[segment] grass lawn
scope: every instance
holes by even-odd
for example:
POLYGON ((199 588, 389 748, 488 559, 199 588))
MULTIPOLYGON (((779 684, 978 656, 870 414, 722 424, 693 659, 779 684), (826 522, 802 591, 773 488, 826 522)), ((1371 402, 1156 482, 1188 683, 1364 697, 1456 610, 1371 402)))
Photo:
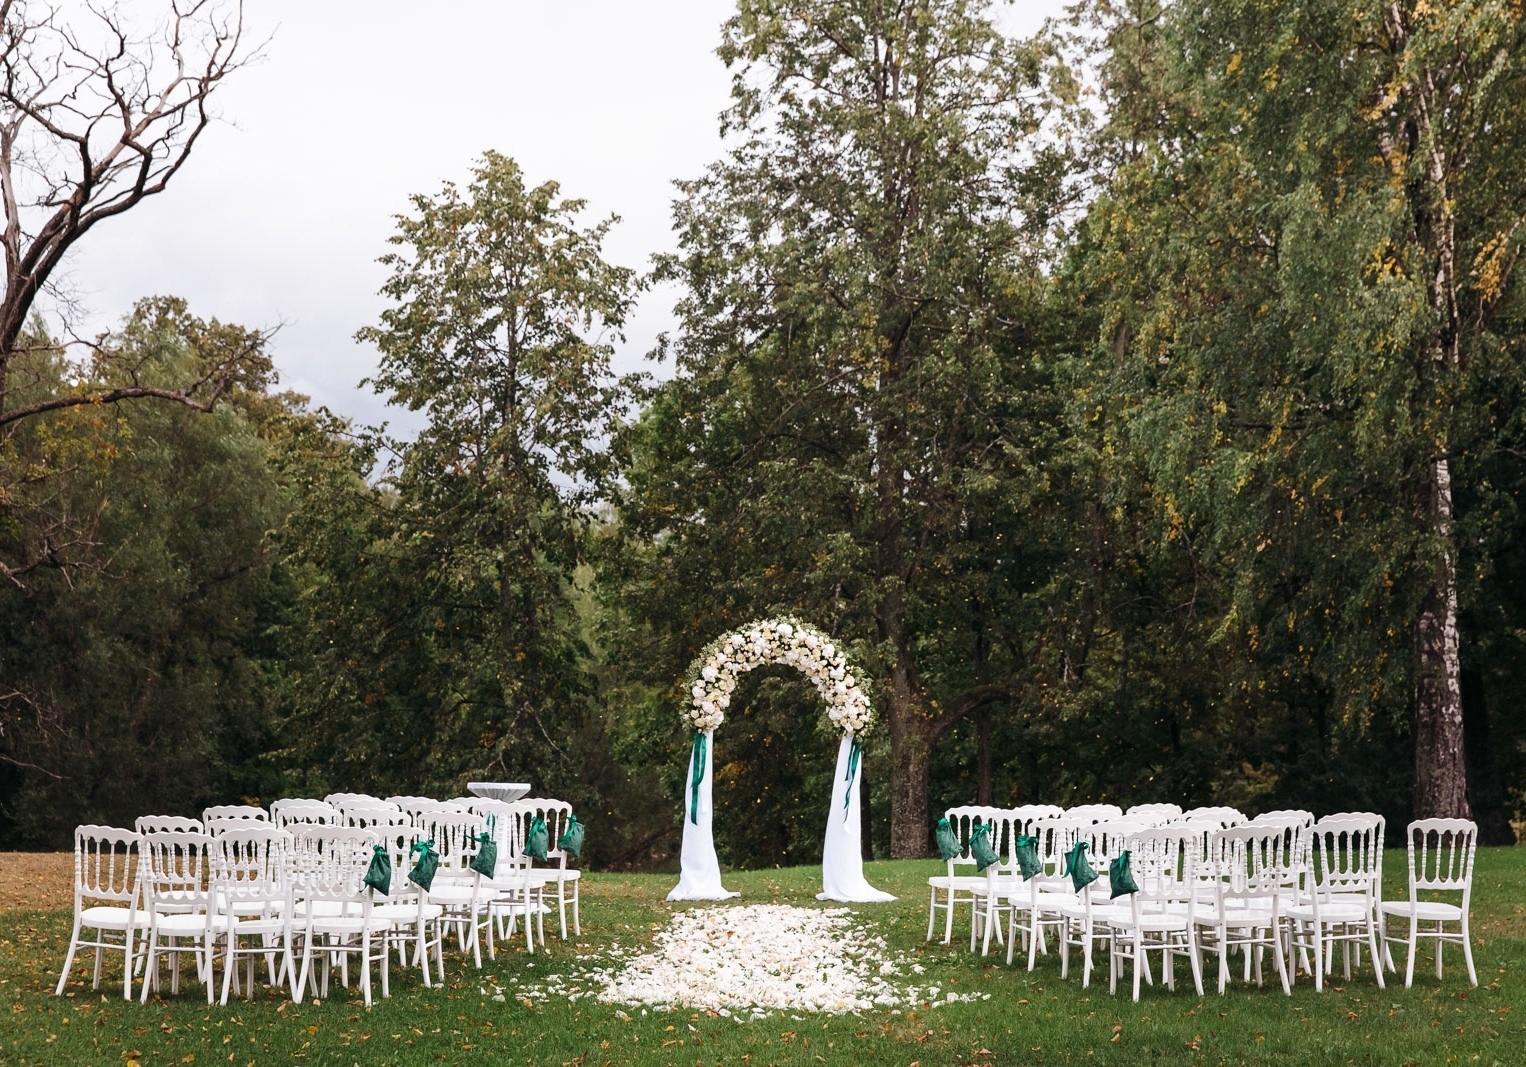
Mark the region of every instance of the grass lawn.
MULTIPOLYGON (((791 1017, 787 1012, 749 1023, 690 1011, 645 1014, 592 1001, 518 1000, 515 986, 590 966, 576 959, 611 943, 640 945, 679 906, 663 902, 673 876, 585 875, 582 936, 576 945, 556 940, 532 958, 515 950, 479 972, 448 952, 446 988, 424 989, 415 973, 393 970, 392 997, 367 1011, 356 994, 298 1006, 263 988, 254 1000, 208 1009, 200 985, 188 980, 179 996, 142 1005, 121 1000, 120 967, 108 965, 101 995, 90 991, 88 967, 78 961, 65 998, 52 996, 72 917, 66 910, 0 912, 0 1067, 24 1064, 334 1064, 345 1065, 480 1063, 592 1067, 608 1064, 798 1064, 878 1062, 891 1065, 1102 1063, 1309 1064, 1526 1064, 1526 852, 1525 848, 1479 850, 1472 915, 1480 988, 1469 988, 1460 952, 1448 951, 1444 980, 1437 982, 1425 956, 1413 989, 1394 988, 1378 989, 1368 969, 1317 994, 1306 976, 1286 998, 1274 978, 1261 990, 1234 981, 1227 996, 1196 997, 1181 964, 1176 993, 1147 986, 1139 1003, 1107 993, 1105 961, 1090 990, 1060 979, 1057 959, 1044 957, 1033 974, 968 952, 962 944, 926 944, 926 877, 942 867, 931 861, 868 864, 870 881, 901 896, 896 903, 856 906, 891 946, 925 966, 919 982, 991 993, 991 1000, 856 1015, 791 1017), (509 994, 503 1002, 492 1000, 493 981, 509 994)), ((727 887, 743 891, 739 902, 817 905, 818 867, 728 874, 727 887)), ((1402 895, 1403 852, 1388 855, 1389 898, 1402 895)))

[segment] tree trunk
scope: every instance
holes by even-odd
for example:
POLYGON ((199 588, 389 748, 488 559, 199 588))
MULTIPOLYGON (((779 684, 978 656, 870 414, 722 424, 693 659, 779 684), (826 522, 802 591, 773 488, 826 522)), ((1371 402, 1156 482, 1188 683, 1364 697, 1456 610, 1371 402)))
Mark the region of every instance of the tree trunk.
POLYGON ((929 788, 928 758, 930 750, 926 719, 915 710, 902 708, 899 715, 892 709, 891 740, 891 859, 923 858, 931 853, 928 818, 929 788))
POLYGON ((1429 515, 1443 545, 1441 558, 1417 620, 1417 652, 1414 811, 1417 818, 1470 818, 1464 745, 1455 553, 1452 541, 1453 508, 1449 464, 1444 456, 1431 462, 1429 515))
POLYGON ((990 714, 988 708, 982 708, 977 717, 977 803, 981 805, 992 805, 991 729, 990 714))

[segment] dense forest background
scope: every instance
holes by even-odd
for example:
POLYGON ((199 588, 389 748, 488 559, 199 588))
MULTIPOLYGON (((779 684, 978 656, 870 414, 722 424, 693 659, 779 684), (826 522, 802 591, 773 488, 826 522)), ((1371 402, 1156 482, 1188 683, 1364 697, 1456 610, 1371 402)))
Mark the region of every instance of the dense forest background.
MULTIPOLYGON (((473 163, 470 179, 399 205, 382 320, 359 331, 381 353, 373 388, 425 417, 418 436, 398 440, 281 392, 269 357, 280 336, 200 318, 176 297, 147 297, 82 359, 25 312, 47 272, 12 235, 0 379, 0 849, 62 847, 76 823, 339 790, 456 795, 470 778, 526 780, 584 813, 594 867, 675 864, 686 754, 678 684, 693 654, 720 631, 781 611, 830 631, 864 668, 883 722, 866 740, 866 846, 881 856, 925 853, 933 814, 952 803, 1111 800, 1385 812, 1392 829, 1417 811, 1470 810, 1494 843, 1526 816, 1526 426, 1523 421, 1526 212, 1526 24, 1518 4, 1089 2, 1032 41, 1004 39, 977 0, 740 1, 719 45, 736 78, 726 157, 676 187, 676 248, 647 275, 603 259, 609 221, 493 150, 473 163), (652 278, 678 286, 680 327, 656 351, 660 375, 615 378, 609 356, 638 293, 652 278)), ((717 841, 724 861, 745 866, 817 862, 835 738, 810 687, 786 670, 747 678, 716 740, 717 841)))

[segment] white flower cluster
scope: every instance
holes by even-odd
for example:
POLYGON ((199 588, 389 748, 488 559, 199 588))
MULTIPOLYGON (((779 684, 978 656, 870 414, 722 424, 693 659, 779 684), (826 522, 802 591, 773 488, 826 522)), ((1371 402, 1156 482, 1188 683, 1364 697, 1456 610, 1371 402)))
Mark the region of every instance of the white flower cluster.
MULTIPOLYGON (((657 934, 650 950, 630 960, 622 970, 588 976, 603 982, 597 998, 604 1003, 710 1010, 724 1016, 761 1018, 771 1010, 840 1013, 988 998, 990 994, 945 992, 937 986, 907 988, 892 980, 900 976, 900 963, 887 957, 885 941, 856 927, 851 909, 821 909, 774 905, 695 908, 675 915, 671 925, 657 934)), ((586 996, 590 983, 584 981, 568 991, 586 996)))
POLYGON ((860 735, 873 721, 873 708, 843 650, 821 631, 790 616, 758 621, 715 640, 705 648, 693 663, 686 683, 690 700, 685 710, 685 720, 695 731, 712 731, 722 723, 739 675, 761 666, 781 664, 796 667, 810 678, 826 702, 830 719, 840 730, 860 735))

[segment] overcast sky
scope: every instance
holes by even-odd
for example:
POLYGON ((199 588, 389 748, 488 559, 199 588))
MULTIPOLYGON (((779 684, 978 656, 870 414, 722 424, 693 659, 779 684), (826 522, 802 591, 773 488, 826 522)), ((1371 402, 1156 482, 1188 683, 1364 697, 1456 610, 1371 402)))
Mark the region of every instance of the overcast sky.
MULTIPOLYGON (((169 293, 187 298, 194 313, 257 328, 284 324, 272 347, 283 384, 359 421, 408 428, 411 419, 357 384, 374 368, 375 351, 354 341, 355 330, 377 320, 384 270, 376 262, 410 193, 436 193, 445 180, 465 181, 473 161, 490 147, 519 160, 530 183, 556 179, 565 195, 585 198, 592 216, 621 216, 605 248, 610 261, 645 270, 653 254, 671 248, 672 180, 695 175, 721 154, 716 118, 728 101, 729 75, 713 52, 733 0, 247 0, 247 20, 257 38, 270 37, 261 62, 232 76, 216 93, 222 123, 207 130, 186 167, 165 192, 90 233, 68 262, 69 281, 87 311, 89 331, 114 325, 139 297, 169 293)), ((671 291, 646 295, 616 356, 620 371, 639 368, 658 333, 671 327, 671 291)), ((1002 16, 1008 32, 1029 33, 1061 8, 1059 0, 1018 0, 1002 16)), ((124 11, 159 12, 162 0, 126 0, 124 11)))

